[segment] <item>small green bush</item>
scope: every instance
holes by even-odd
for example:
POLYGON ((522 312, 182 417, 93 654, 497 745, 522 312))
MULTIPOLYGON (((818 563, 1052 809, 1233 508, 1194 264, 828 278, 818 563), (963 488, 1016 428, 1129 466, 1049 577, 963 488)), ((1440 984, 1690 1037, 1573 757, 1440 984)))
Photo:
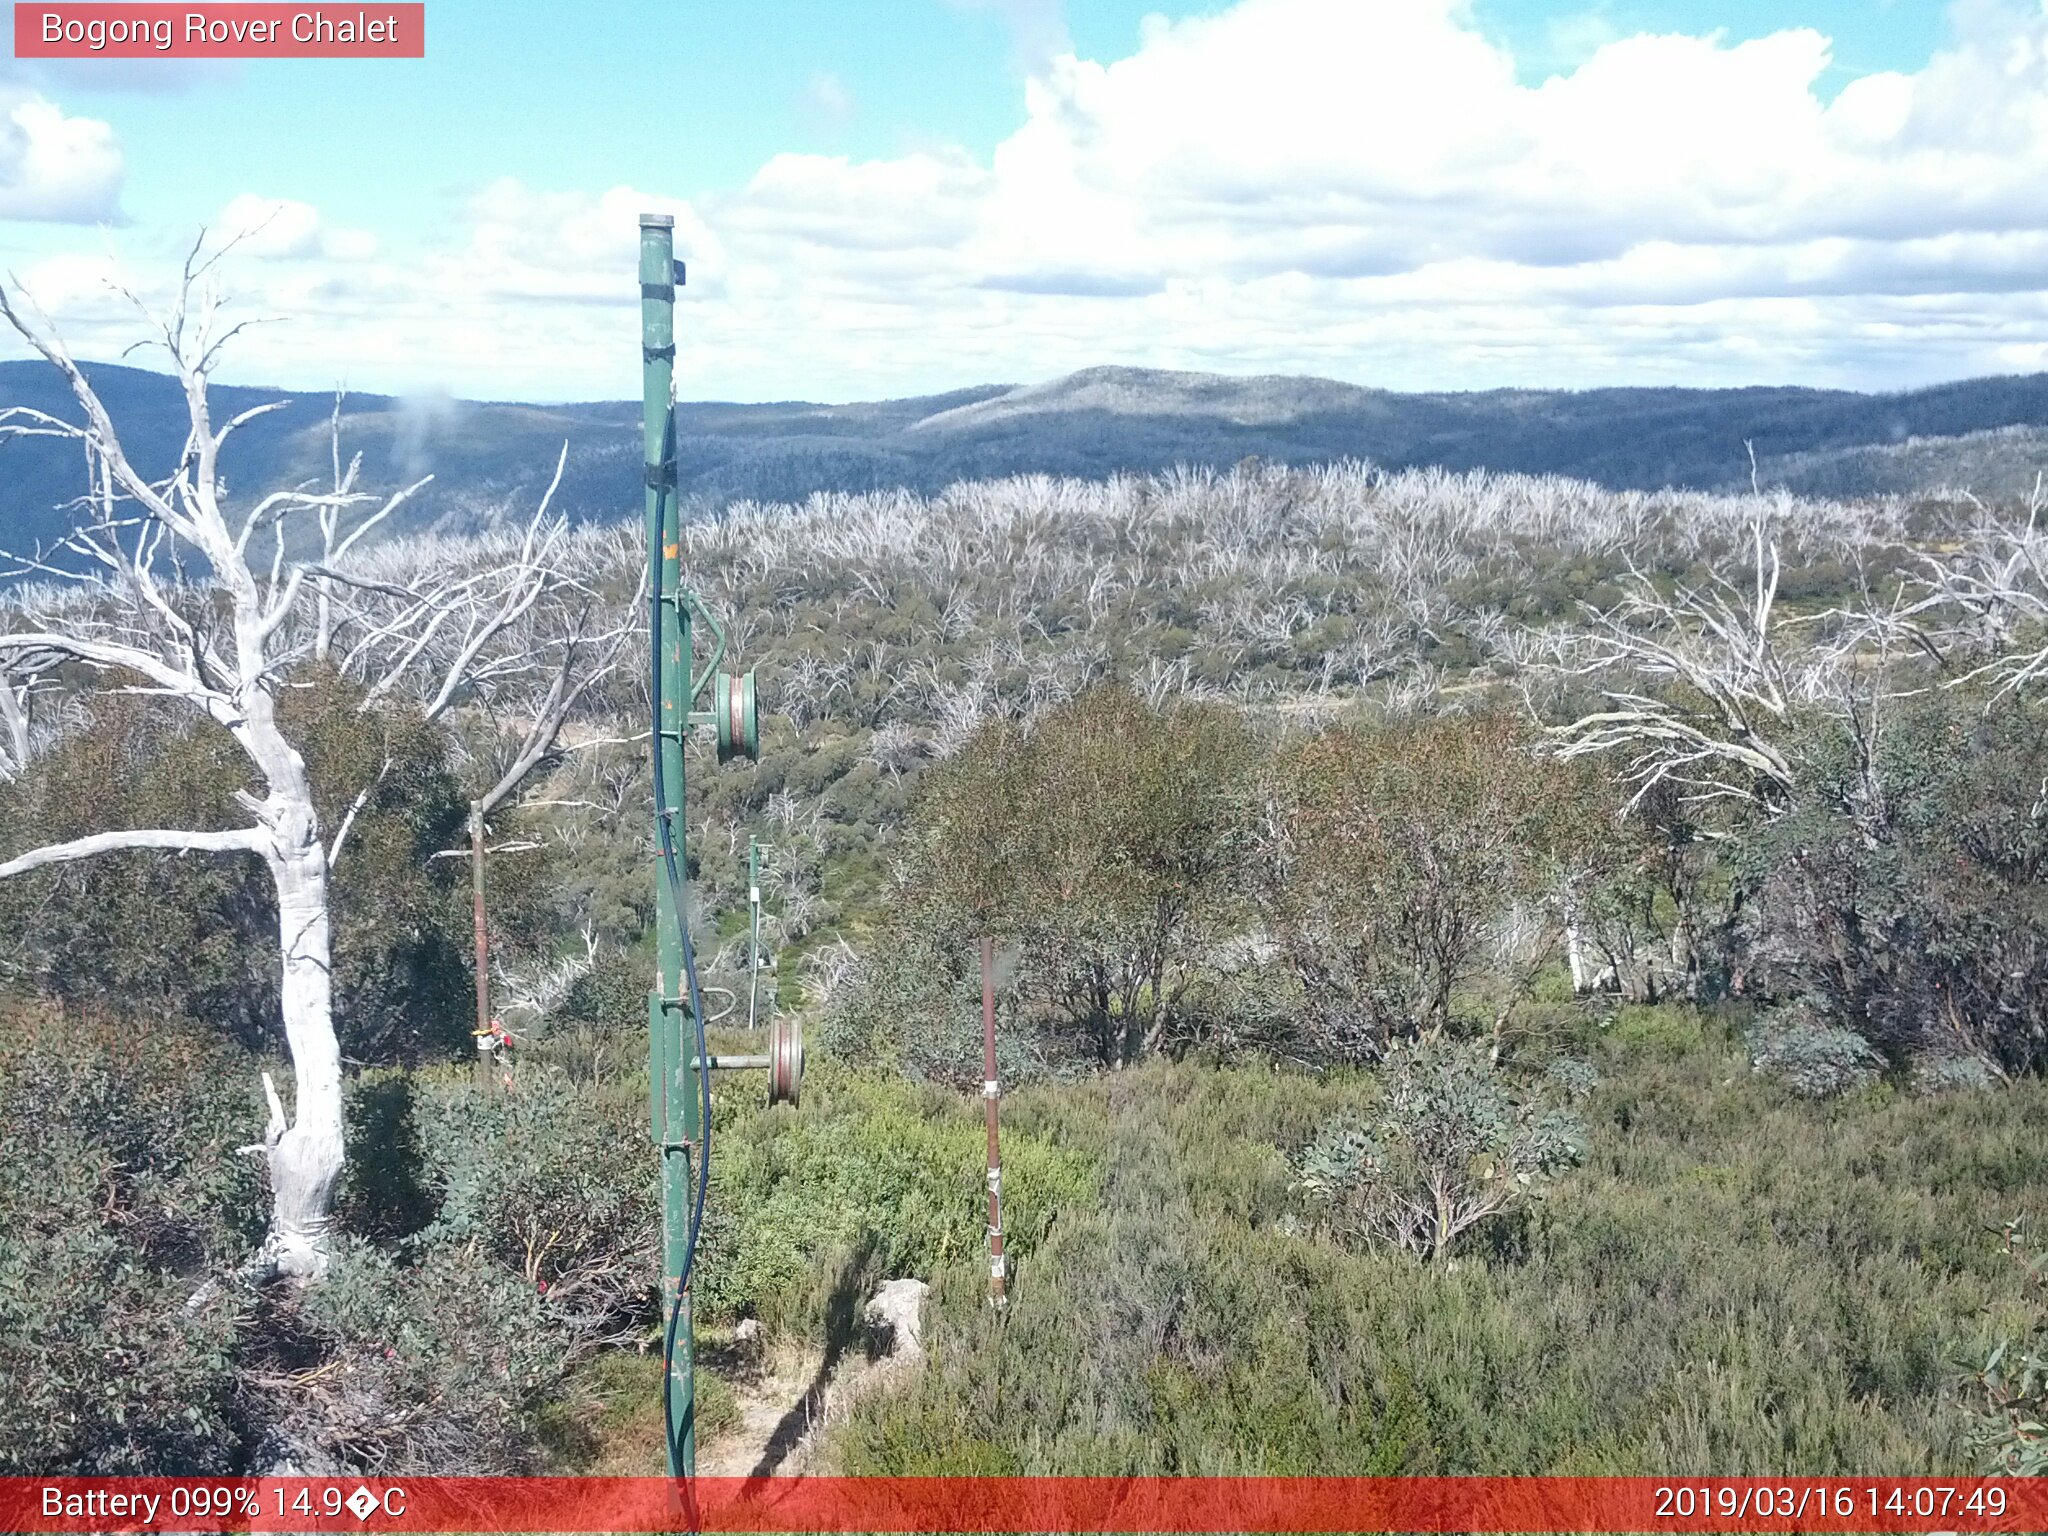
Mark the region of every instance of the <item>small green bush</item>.
POLYGON ((347 1159, 336 1196, 335 1221, 338 1229, 371 1240, 396 1241, 412 1236, 433 1219, 434 1194, 422 1185, 419 1147, 413 1117, 415 1075, 403 1069, 379 1067, 344 1081, 347 1159))
POLYGON ((1767 1012, 1754 1023, 1747 1034, 1753 1070, 1781 1082, 1803 1098, 1830 1098, 1875 1081, 1883 1071, 1885 1061, 1862 1037, 1853 1031, 1828 1024, 1816 1009, 1800 1003, 1767 1012))
POLYGON ((551 1014, 548 1023, 584 1027, 606 1037, 643 1033, 647 1027, 651 972, 647 963, 620 947, 603 949, 589 970, 573 982, 562 1002, 551 1014))
POLYGON ((542 1415, 567 1378, 576 1347, 543 1296, 521 1276, 465 1244, 429 1246, 416 1264, 401 1263, 386 1251, 344 1239, 323 1282, 301 1293, 290 1321, 317 1352, 318 1364, 284 1376, 270 1388, 280 1429, 298 1447, 341 1466, 388 1471, 493 1474, 533 1471, 539 1461, 542 1415))
POLYGON ((2019 1476, 2048 1476, 2048 1251, 2026 1233, 2021 1222, 2011 1221, 2004 1228, 2005 1249, 2026 1277, 2037 1307, 2030 1334, 2001 1342, 1975 1377, 1984 1403, 1975 1436, 1990 1471, 2019 1476))
POLYGON ((1265 921, 1299 980, 1309 1026, 1329 1059, 1357 1062, 1377 1059, 1393 1042, 1459 1025, 1503 1030, 1529 978, 1562 938, 1561 893, 1572 884, 1594 884, 1590 871, 1609 856, 1604 787, 1583 767, 1538 755, 1522 725, 1503 714, 1333 728, 1278 751, 1269 773, 1268 844, 1258 862, 1265 921), (1495 941, 1501 921, 1515 908, 1536 919, 1543 934, 1519 960, 1500 962, 1495 941))
POLYGON ((1616 1045, 1651 1056, 1673 1059, 1682 1058, 1698 1048, 1702 1038, 1701 1014, 1682 1004, 1628 1005, 1619 1011, 1607 1036, 1616 1045))
MULTIPOLYGON (((893 925, 858 962, 852 978, 832 997, 818 1041, 820 1051, 861 1070, 905 1075, 958 1088, 979 1087, 984 1077, 984 1045, 977 945, 956 936, 952 942, 913 921, 893 925)), ((1009 1087, 1042 1075, 1047 1067, 1033 1032, 1017 1019, 1017 993, 1006 974, 998 982, 998 1072, 1009 1087)))
MULTIPOLYGON (((705 1317, 757 1314, 773 1328, 806 1330, 824 1319, 838 1290, 857 1290, 865 1281, 906 1276, 931 1277, 946 1266, 981 1254, 985 1241, 985 1143, 980 1102, 925 1085, 852 1074, 821 1063, 808 1075, 802 1108, 719 1117, 713 1143, 713 1182, 697 1296, 705 1317)), ((1009 1250, 1026 1264, 1055 1215, 1091 1200, 1100 1178, 1089 1157, 1012 1126, 1003 1138, 1005 1223, 1009 1250)))
POLYGON ((1835 1026, 1852 1030, 1896 1067, 1930 1051, 1978 1055, 2010 1075, 2048 1063, 2048 823, 2040 812, 2040 786, 2048 777, 2048 707, 2019 696, 1991 702, 1977 694, 1937 689, 1887 707, 1882 731, 1858 732, 1854 718, 1826 715, 1801 721, 1793 739, 1803 772, 1798 804, 1756 828, 1735 849, 1734 865, 1751 892, 1748 936, 1761 980, 1780 996, 1810 998, 1835 1026))
POLYGON ((1123 1066, 1166 1047, 1188 995, 1211 970, 1215 946, 1239 933, 1247 913, 1240 877, 1247 852, 1255 743, 1239 711, 1183 699, 1152 705, 1122 684, 1104 683, 1043 711, 1027 727, 1003 719, 985 724, 954 757, 928 772, 911 830, 916 890, 928 921, 955 943, 990 932, 1014 937, 1021 952, 1015 984, 1034 1016, 1107 1066, 1123 1066))
POLYGON ((240 1339, 234 1300, 215 1283, 252 1248, 266 1208, 256 1168, 232 1149, 260 1135, 261 1115, 252 1085, 254 1064, 239 1050, 163 1023, 144 1029, 107 1019, 8 1010, 0 1022, 0 1260, 0 1473, 123 1475, 232 1471, 248 1432, 239 1400, 240 1339))
POLYGON ((659 1277, 657 1167, 647 1142, 644 1089, 626 1080, 583 1087, 558 1071, 530 1064, 519 1071, 509 1092, 479 1092, 467 1072, 445 1071, 416 1077, 413 1113, 423 1184, 437 1200, 435 1216, 419 1237, 428 1248, 463 1246, 488 1257, 545 1300, 549 1313, 585 1333, 606 1334, 629 1328, 647 1313, 649 1296, 659 1277))
MULTIPOLYGON (((1549 1179, 1584 1155, 1585 1129, 1575 1116, 1539 1096, 1517 1093, 1489 1063, 1482 1045, 1437 1039, 1391 1048, 1380 1071, 1384 1097, 1370 1113, 1340 1115, 1322 1125, 1300 1157, 1301 1183, 1330 1229, 1348 1240, 1370 1239, 1441 1262, 1462 1233, 1523 1204, 1538 1181, 1549 1179)), ((1562 1087, 1591 1087, 1568 1070, 1562 1087)))

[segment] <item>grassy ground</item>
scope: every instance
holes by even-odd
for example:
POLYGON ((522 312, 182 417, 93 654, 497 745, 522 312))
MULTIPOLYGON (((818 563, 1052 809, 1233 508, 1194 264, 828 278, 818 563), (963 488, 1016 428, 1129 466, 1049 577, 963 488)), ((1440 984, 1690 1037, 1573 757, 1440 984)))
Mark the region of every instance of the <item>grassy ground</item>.
MULTIPOLYGON (((896 1147, 895 1191, 834 1232, 803 1282, 785 1281, 769 1309, 782 1333, 823 1337, 847 1322, 820 1276, 924 1269, 934 1281, 927 1367, 902 1391, 863 1401, 831 1432, 828 1459, 852 1473, 1936 1473, 1971 1469, 1959 1384, 1966 1365, 2023 1323, 2025 1300, 1990 1228, 2015 1215, 2048 1213, 2048 1085, 2033 1081, 1997 1093, 1916 1099, 1881 1086, 1842 1102, 1808 1103, 1754 1077, 1726 1029, 1685 1009, 1631 1010, 1583 1044, 1604 1078, 1589 1106, 1590 1156, 1541 1202, 1434 1269, 1399 1253, 1345 1251, 1305 1223, 1287 1160, 1320 1117, 1375 1092, 1369 1074, 1318 1079, 1260 1069, 1164 1064, 1018 1092, 1005 1102, 1006 1141, 1040 1173, 1010 1186, 1011 1227, 1026 1234, 1007 1318, 984 1308, 969 1154, 979 1102, 842 1075, 799 1114, 735 1127, 741 1164, 727 1193, 740 1224, 858 1172, 863 1156, 896 1147), (761 1161, 793 1143, 842 1146, 847 1156, 762 1182, 761 1161), (964 1190, 954 1221, 930 1210, 927 1183, 902 1171, 906 1154, 964 1190), (890 1198, 916 1206, 880 1268, 852 1260, 891 1219, 890 1198)), ((602 1437, 613 1446, 645 1439, 635 1411, 621 1406, 602 1437)))

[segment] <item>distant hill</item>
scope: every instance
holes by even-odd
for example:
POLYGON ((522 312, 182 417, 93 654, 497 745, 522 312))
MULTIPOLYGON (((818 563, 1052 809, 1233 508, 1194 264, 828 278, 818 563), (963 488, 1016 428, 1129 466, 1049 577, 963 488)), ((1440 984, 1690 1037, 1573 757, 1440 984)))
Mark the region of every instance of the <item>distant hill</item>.
POLYGON ((1902 442, 1840 447, 1772 457, 1761 465, 1762 478, 1801 494, 1835 497, 1892 493, 1910 494, 1935 490, 1968 491, 1988 500, 2025 501, 2039 484, 2048 484, 2048 426, 2009 426, 1945 437, 1910 437, 1902 442))
MULTIPOLYGON (((1239 377, 1099 367, 1036 386, 987 385, 934 396, 844 405, 686 403, 680 413, 680 471, 686 495, 707 508, 742 500, 798 500, 815 491, 905 487, 929 493, 957 480, 1029 472, 1095 476, 1181 464, 1226 466, 1249 455, 1298 464, 1359 457, 1390 467, 1427 465, 1573 475, 1618 488, 1721 488, 1748 483, 1747 441, 1753 441, 1767 482, 1835 496, 1969 486, 1989 494, 2018 494, 2048 462, 2048 374, 1979 379, 1889 396, 1792 388, 1721 390, 1639 389, 1403 394, 1304 377, 1239 377)), ((577 521, 631 515, 640 509, 638 402, 532 405, 354 395, 346 402, 344 447, 364 453, 366 485, 384 489, 431 471, 437 478, 399 526, 468 532, 523 515, 535 504, 564 441, 570 456, 557 506, 577 521)), ((329 395, 219 387, 218 418, 270 399, 290 406, 245 428, 227 462, 232 486, 264 489, 328 476, 329 395)), ((65 443, 30 439, 0 448, 0 544, 18 548, 52 536, 64 523, 54 507, 83 490, 81 458, 65 443)), ((88 367, 137 460, 152 473, 168 471, 184 439, 182 401, 168 377, 122 366, 88 367)), ((54 372, 40 362, 0 362, 0 404, 76 413, 54 372)))

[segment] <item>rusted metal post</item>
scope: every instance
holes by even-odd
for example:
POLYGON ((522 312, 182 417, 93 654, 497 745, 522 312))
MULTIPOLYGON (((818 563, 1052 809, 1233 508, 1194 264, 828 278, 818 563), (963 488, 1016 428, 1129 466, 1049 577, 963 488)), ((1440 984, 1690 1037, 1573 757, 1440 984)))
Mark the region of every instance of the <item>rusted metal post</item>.
POLYGON ((496 1084, 496 1031, 490 1010, 489 959, 485 886, 485 834, 480 802, 472 801, 470 808, 469 827, 472 857, 476 1014, 475 1036, 476 1055, 476 1080, 479 1087, 488 1090, 496 1084))
POLYGON ((1006 1284, 1007 1278, 1001 1215, 1001 1163, 999 1141, 999 1112, 1000 1092, 996 1053, 993 938, 983 937, 980 946, 984 1047, 984 1095, 987 1145, 988 1231, 990 1261, 990 1304, 1000 1309, 1007 1305, 1006 1284))

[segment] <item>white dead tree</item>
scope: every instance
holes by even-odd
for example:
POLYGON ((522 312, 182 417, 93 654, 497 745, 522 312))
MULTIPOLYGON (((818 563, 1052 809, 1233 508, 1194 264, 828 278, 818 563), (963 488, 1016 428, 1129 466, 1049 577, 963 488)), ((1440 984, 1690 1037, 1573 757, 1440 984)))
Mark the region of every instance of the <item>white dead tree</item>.
POLYGON ((1952 658, 1983 657, 1950 681, 1955 685, 1981 680, 1994 685, 1996 696, 2022 691, 2048 678, 2048 529, 2042 525, 2048 509, 2048 477, 2037 477, 2023 525, 1986 513, 1963 532, 1952 552, 1921 556, 1926 573, 1917 584, 1917 599, 1899 611, 1914 640, 1946 664, 1952 658))
POLYGON ((1635 787, 1631 808, 1660 783, 1672 782, 1691 800, 1736 799, 1773 811, 1784 806, 1794 787, 1794 768, 1776 742, 1794 700, 1797 684, 1781 653, 1775 608, 1780 570, 1778 550, 1758 520, 1751 528, 1752 568, 1742 586, 1717 576, 1705 587, 1681 586, 1668 597, 1641 571, 1633 572, 1632 588, 1617 609, 1589 613, 1592 628, 1565 669, 1575 675, 1605 677, 1620 673, 1665 685, 1658 697, 1624 686, 1602 690, 1609 706, 1553 731, 1559 756, 1615 755, 1623 759, 1622 778, 1635 787))
MULTIPOLYGON (((47 577, 76 579, 81 562, 93 579, 61 602, 28 601, 0 613, 0 665, 18 680, 30 662, 55 659, 103 676, 109 690, 179 701, 230 735, 252 770, 253 787, 234 794, 247 823, 231 828, 121 828, 29 850, 0 862, 0 879, 121 849, 255 856, 272 879, 277 901, 281 1018, 295 1088, 289 1114, 269 1074, 262 1075, 269 1116, 262 1143, 246 1150, 266 1157, 272 1200, 269 1229, 251 1272, 310 1280, 325 1271, 333 1194, 344 1163, 341 1064, 331 994, 330 903, 332 869, 369 787, 332 831, 322 826, 305 760, 277 712, 287 674, 334 635, 338 596, 363 591, 340 566, 292 560, 286 523, 318 519, 324 555, 338 559, 419 486, 378 498, 356 490, 353 468, 329 489, 282 489, 230 505, 220 461, 235 431, 284 403, 257 406, 216 425, 208 400, 208 377, 237 326, 223 328, 207 274, 215 261, 193 250, 171 311, 150 323, 182 390, 190 428, 176 466, 152 480, 133 463, 102 400, 43 316, 28 316, 20 292, 0 288, 0 316, 66 379, 83 419, 75 422, 20 406, 0 412, 0 435, 67 438, 83 448, 90 488, 63 543, 24 562, 47 577)), ((543 556, 554 537, 543 508, 530 526, 522 560, 467 580, 436 574, 383 584, 390 610, 366 622, 388 659, 367 690, 374 701, 433 660, 435 673, 422 692, 444 709, 470 678, 493 667, 492 643, 530 610, 550 580, 543 556), (462 642, 437 655, 436 638, 460 634, 462 642)))
POLYGON ((12 781, 24 772, 36 747, 36 706, 45 684, 44 674, 53 658, 41 657, 26 651, 9 660, 0 656, 0 784, 12 781))

